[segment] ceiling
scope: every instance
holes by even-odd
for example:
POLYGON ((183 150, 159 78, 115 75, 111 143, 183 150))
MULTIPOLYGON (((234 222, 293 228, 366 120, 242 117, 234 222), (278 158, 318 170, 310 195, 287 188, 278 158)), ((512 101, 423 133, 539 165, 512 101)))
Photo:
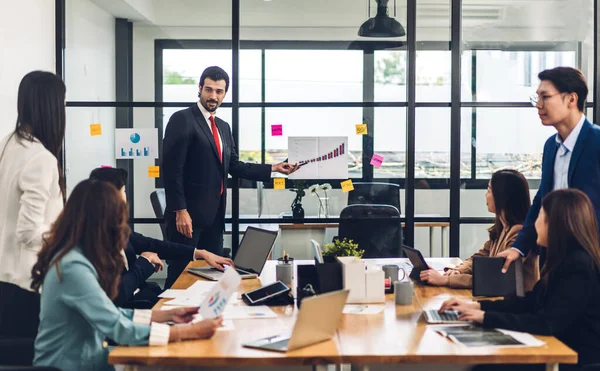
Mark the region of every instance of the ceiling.
MULTIPOLYGON (((584 40, 592 37, 593 23, 593 0, 463 0, 463 39, 496 38, 503 33, 512 40, 519 35, 527 40, 551 41, 556 40, 584 40)), ((298 28, 348 29, 353 32, 368 18, 369 6, 372 16, 376 10, 374 0, 241 0, 240 27, 249 29, 298 28)), ((127 18, 139 26, 156 27, 231 27, 231 1, 220 0, 90 0, 116 17, 127 18)), ((437 30, 437 37, 450 38, 450 0, 417 0, 417 32, 425 35, 428 29, 437 30)), ((396 17, 402 24, 406 25, 406 0, 393 0, 389 0, 389 14, 396 17)))

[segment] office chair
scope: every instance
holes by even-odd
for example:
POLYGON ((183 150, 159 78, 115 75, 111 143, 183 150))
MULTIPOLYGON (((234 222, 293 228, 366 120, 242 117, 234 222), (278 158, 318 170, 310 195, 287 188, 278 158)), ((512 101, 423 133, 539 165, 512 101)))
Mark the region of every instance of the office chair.
POLYGON ((394 206, 401 214, 400 191, 400 186, 392 183, 376 182, 358 182, 353 183, 354 189, 352 192, 348 193, 348 205, 361 204, 389 205, 394 206))
POLYGON ((396 207, 389 205, 355 204, 346 207, 341 211, 340 218, 338 237, 341 241, 344 238, 350 239, 359 244, 359 249, 366 250, 362 258, 381 258, 402 257, 402 231, 400 221, 400 213, 396 207))
MULTIPOLYGON (((166 207, 166 198, 164 189, 157 189, 150 194, 150 198, 154 213, 157 218, 162 219, 164 218, 164 214, 166 207)), ((160 224, 161 231, 163 236, 163 240, 167 240, 166 223, 164 222, 160 224)))
MULTIPOLYGON (((166 209, 166 198, 164 189, 159 188, 154 191, 150 194, 150 198, 154 213, 157 218, 164 219, 164 213, 166 209)), ((160 226, 164 241, 168 241, 166 230, 166 223, 164 220, 163 223, 160 223, 160 226)), ((223 256, 229 257, 231 253, 231 249, 227 248, 223 248, 223 256)))

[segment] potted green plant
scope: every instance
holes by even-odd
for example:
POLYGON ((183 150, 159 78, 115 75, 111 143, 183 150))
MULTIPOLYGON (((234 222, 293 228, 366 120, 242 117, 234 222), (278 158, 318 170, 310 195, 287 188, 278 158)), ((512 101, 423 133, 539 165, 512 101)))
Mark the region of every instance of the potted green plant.
POLYGON ((333 242, 328 244, 324 245, 324 250, 322 254, 324 258, 329 256, 329 261, 335 260, 336 257, 342 257, 353 256, 358 258, 362 258, 364 251, 359 249, 359 245, 352 240, 345 238, 341 241, 336 238, 333 242))

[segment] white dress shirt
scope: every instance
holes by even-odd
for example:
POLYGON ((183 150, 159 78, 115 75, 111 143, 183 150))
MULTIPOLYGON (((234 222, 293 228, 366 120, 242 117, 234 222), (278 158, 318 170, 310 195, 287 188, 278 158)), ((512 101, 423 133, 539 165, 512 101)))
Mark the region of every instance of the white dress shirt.
POLYGON ((57 165, 57 159, 37 140, 32 141, 17 139, 16 135, 10 134, 0 141, 0 154, 4 151, 0 164, 0 218, 0 281, 15 284, 26 290, 31 290, 31 271, 37 260, 37 254, 42 246, 42 237, 45 232, 49 231, 50 227, 62 210, 63 203, 59 185, 59 175, 57 165))
POLYGON ((568 181, 568 174, 571 157, 580 132, 586 117, 582 114, 581 118, 577 124, 565 140, 563 141, 558 133, 555 138, 558 148, 555 159, 553 183, 553 190, 569 188, 568 181))
MULTIPOLYGON (((207 125, 212 134, 212 129, 210 119, 211 113, 206 110, 198 100, 197 104, 201 112, 205 119, 207 125)), ((221 151, 220 155, 222 159, 222 149, 223 151, 222 143, 222 139, 220 133, 218 133, 219 143, 219 147, 221 151)))

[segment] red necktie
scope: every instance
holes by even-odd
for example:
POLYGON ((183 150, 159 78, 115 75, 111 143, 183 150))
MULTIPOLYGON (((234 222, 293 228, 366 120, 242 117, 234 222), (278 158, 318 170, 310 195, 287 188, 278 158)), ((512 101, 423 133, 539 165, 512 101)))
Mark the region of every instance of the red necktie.
MULTIPOLYGON (((219 140, 219 136, 217 127, 213 116, 211 115, 209 119, 211 123, 211 129, 219 157, 220 162, 222 163, 222 154, 219 140)), ((220 194, 224 193, 223 192, 223 179, 221 179, 221 183, 220 194)))

